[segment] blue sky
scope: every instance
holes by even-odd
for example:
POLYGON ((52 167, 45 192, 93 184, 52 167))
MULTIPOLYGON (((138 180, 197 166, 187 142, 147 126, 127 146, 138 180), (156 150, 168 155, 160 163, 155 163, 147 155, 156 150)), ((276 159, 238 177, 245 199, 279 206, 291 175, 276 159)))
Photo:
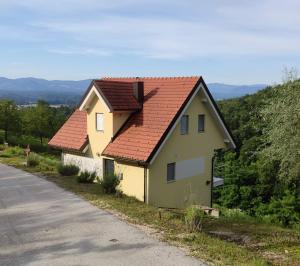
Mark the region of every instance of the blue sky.
POLYGON ((0 76, 12 78, 32 76, 49 79, 71 79, 75 80, 105 76, 151 76, 202 75, 207 82, 222 82, 236 84, 267 83, 272 84, 282 81, 282 69, 294 67, 300 70, 300 0, 214 0, 210 1, 190 0, 182 1, 160 0, 112 0, 108 1, 94 0, 61 0, 57 1, 43 0, 0 0, 0 76))

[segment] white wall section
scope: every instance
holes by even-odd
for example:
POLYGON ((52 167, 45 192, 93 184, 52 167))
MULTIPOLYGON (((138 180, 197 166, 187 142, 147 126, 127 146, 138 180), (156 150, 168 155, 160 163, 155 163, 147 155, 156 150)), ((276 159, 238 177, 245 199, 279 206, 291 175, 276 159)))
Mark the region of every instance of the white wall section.
POLYGON ((92 172, 96 172, 98 177, 102 177, 103 175, 103 163, 101 159, 95 159, 82 156, 65 153, 62 153, 62 162, 64 165, 71 164, 77 165, 80 169, 80 171, 84 171, 86 170, 92 172))
POLYGON ((189 177, 200 175, 204 173, 205 169, 205 158, 203 157, 198 157, 200 158, 195 158, 193 159, 176 162, 175 176, 175 180, 177 180, 189 177))

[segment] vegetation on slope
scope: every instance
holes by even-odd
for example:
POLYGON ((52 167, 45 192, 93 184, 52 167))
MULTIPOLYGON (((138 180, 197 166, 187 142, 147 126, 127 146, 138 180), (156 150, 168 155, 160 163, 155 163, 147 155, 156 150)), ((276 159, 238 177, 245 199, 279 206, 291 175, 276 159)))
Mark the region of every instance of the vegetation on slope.
POLYGON ((219 156, 217 163, 217 174, 224 176, 225 187, 214 190, 215 203, 228 208, 238 208, 250 215, 286 226, 294 226, 299 227, 300 217, 300 103, 300 80, 290 80, 281 85, 266 89, 254 94, 235 99, 220 101, 219 105, 229 126, 232 130, 238 146, 238 151, 234 153, 228 153, 219 156))

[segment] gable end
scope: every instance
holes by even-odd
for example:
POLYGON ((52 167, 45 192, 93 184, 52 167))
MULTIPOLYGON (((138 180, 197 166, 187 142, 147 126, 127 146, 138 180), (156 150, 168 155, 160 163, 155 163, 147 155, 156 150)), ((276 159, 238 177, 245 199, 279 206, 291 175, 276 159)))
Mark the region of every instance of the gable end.
POLYGON ((202 77, 200 77, 193 89, 183 104, 180 108, 172 121, 166 130, 158 143, 148 158, 147 163, 152 164, 159 153, 163 147, 165 143, 172 133, 179 122, 182 116, 185 112, 199 91, 203 89, 204 92, 208 99, 208 102, 212 108, 217 118, 219 123, 224 131, 224 132, 228 138, 231 145, 231 148, 236 149, 236 145, 232 135, 229 129, 226 124, 224 119, 217 105, 207 87, 202 77))

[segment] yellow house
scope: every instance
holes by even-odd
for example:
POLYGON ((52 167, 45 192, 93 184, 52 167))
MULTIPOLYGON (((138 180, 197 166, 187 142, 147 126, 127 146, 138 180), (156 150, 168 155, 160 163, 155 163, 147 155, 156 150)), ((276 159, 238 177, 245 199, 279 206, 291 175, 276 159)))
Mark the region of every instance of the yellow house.
POLYGON ((192 204, 211 205, 212 172, 212 161, 216 150, 223 149, 235 149, 235 143, 202 77, 165 77, 151 78, 106 78, 92 81, 77 109, 50 141, 49 145, 62 150, 62 159, 65 164, 78 164, 81 170, 96 171, 100 178, 108 174, 115 173, 120 179, 120 188, 124 193, 147 203, 160 207, 181 208, 192 204))

